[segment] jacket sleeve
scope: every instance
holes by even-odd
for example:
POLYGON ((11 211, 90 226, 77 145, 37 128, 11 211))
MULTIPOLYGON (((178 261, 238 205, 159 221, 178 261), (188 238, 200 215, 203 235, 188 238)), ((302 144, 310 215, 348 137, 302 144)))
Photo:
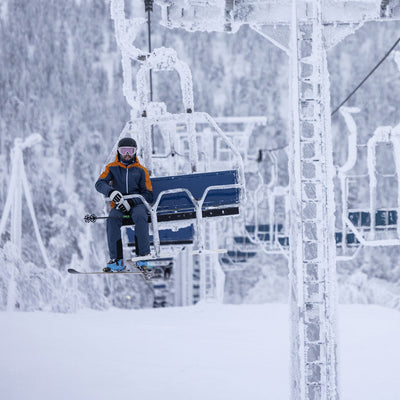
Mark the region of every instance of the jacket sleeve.
POLYGON ((113 178, 112 173, 109 167, 109 165, 107 165, 105 169, 99 177, 95 184, 95 187, 97 191, 101 193, 105 196, 108 197, 110 193, 114 190, 111 186, 110 183, 111 182, 113 178))
MULTIPOLYGON (((147 202, 151 204, 153 201, 153 194, 152 187, 149 175, 147 169, 143 168, 143 173, 139 183, 139 188, 140 194, 144 197, 147 202)), ((137 205, 142 203, 141 199, 135 198, 132 199, 133 204, 137 205)))

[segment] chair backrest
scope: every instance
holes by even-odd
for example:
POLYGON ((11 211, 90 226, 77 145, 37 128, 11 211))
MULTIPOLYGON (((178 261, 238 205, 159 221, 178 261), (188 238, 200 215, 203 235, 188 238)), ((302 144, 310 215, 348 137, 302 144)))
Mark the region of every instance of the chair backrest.
MULTIPOLYGON (((397 224, 397 210, 377 210, 375 214, 375 225, 383 227, 387 226, 388 227, 395 227, 397 224)), ((357 227, 370 227, 371 223, 371 213, 368 211, 352 211, 348 213, 348 217, 353 224, 357 227)))
MULTIPOLYGON (((153 188, 154 200, 155 202, 159 194, 164 190, 183 188, 188 189, 196 200, 200 200, 207 189, 211 186, 217 186, 237 184, 238 180, 238 175, 236 170, 223 171, 204 173, 196 173, 184 175, 151 178, 153 188)), ((231 188, 229 189, 211 189, 206 196, 203 205, 203 210, 208 208, 235 205, 239 203, 239 188, 231 188)), ((175 211, 193 211, 195 208, 187 193, 182 192, 163 195, 161 200, 157 209, 157 213, 167 213, 172 210, 175 211)))

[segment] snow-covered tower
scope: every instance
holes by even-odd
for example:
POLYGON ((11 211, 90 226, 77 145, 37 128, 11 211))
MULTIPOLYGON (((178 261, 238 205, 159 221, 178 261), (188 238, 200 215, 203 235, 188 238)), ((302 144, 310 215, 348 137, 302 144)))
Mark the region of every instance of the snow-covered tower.
POLYGON ((334 225, 334 218, 332 142, 330 134, 330 102, 326 52, 323 43, 322 4, 321 0, 308 3, 307 22, 298 23, 298 10, 294 2, 292 12, 291 47, 291 95, 292 99, 291 120, 290 194, 291 210, 290 237, 290 288, 292 335, 292 385, 293 398, 322 399, 334 399, 338 398, 336 364, 335 311, 336 255, 334 225))

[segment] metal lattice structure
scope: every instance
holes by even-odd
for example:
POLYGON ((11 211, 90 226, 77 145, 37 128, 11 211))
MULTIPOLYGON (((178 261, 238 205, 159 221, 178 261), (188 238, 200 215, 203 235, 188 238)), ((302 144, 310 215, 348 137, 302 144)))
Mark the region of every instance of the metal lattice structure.
POLYGON ((291 59, 292 119, 293 126, 291 141, 291 190, 290 261, 289 265, 291 280, 290 288, 292 332, 292 360, 294 365, 292 386, 293 398, 322 399, 334 399, 338 397, 337 390, 335 324, 335 286, 336 252, 334 238, 333 166, 330 131, 328 78, 326 56, 323 46, 321 0, 310 3, 308 23, 297 24, 297 8, 293 7, 292 15, 293 21, 291 46, 293 51, 291 59))

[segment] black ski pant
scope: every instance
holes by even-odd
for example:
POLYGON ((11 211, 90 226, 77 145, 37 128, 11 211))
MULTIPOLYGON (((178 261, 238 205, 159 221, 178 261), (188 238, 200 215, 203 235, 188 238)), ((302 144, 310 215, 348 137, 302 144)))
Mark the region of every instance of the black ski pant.
MULTIPOLYGON (((150 253, 149 232, 149 227, 147 210, 144 204, 139 204, 132 208, 129 213, 135 225, 135 232, 137 248, 137 254, 140 256, 144 256, 150 253)), ((109 218, 107 220, 107 235, 110 259, 119 259, 123 258, 123 253, 121 235, 122 218, 124 213, 114 208, 110 211, 109 218)))

